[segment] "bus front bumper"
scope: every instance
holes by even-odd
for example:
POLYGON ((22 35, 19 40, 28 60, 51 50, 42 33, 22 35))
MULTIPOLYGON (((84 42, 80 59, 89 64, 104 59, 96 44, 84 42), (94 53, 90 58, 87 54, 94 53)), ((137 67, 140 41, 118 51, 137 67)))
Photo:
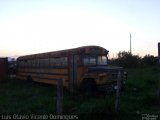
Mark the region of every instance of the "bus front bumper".
POLYGON ((100 91, 108 92, 111 91, 116 91, 117 89, 117 84, 114 84, 110 85, 103 85, 97 86, 97 90, 100 91))

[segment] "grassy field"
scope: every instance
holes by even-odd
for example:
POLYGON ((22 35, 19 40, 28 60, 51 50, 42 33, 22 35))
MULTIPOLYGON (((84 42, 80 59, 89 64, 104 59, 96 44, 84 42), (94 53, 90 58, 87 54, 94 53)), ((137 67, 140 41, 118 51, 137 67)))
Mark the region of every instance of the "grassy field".
MULTIPOLYGON (((71 95, 66 91, 64 91, 64 114, 69 114, 78 115, 78 119, 104 119, 117 120, 121 119, 126 120, 130 119, 133 120, 142 120, 142 114, 154 115, 158 115, 157 120, 160 119, 160 67, 151 67, 153 68, 133 69, 128 69, 128 78, 126 84, 125 91, 121 92, 120 99, 120 110, 117 114, 115 111, 115 93, 105 93, 97 94, 93 96, 71 95)), ((34 82, 22 81, 14 79, 7 78, 0 81, 0 114, 36 114, 47 115, 51 114, 56 115, 56 86, 40 84, 34 82)))

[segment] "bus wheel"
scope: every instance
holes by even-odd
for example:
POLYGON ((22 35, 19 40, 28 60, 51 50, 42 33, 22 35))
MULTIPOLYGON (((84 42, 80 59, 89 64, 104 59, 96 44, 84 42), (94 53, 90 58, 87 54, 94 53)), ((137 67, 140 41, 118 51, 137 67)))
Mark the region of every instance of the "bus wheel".
POLYGON ((28 75, 27 77, 27 81, 32 81, 32 79, 31 75, 28 75))
POLYGON ((84 79, 82 83, 82 92, 89 94, 94 94, 95 93, 97 88, 96 83, 93 79, 84 79))

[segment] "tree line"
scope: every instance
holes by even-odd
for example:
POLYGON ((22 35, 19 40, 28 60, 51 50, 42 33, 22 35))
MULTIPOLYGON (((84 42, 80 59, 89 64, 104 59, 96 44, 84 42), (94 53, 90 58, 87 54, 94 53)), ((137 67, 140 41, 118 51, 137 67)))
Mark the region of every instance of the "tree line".
POLYGON ((148 55, 150 54, 143 56, 145 57, 141 57, 138 55, 134 55, 129 52, 123 51, 121 53, 121 50, 118 54, 118 57, 117 58, 113 58, 109 60, 110 64, 112 65, 121 66, 125 68, 133 68, 137 67, 135 68, 140 67, 148 67, 155 66, 159 65, 158 59, 159 58, 152 55, 148 55))

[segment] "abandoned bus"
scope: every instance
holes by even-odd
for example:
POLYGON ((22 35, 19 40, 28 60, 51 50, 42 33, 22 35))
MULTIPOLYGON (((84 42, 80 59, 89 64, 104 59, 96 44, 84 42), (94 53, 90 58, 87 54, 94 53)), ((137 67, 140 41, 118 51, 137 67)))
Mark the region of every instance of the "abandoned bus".
POLYGON ((120 67, 112 67, 108 66, 107 61, 108 51, 105 49, 101 47, 97 46, 83 46, 85 47, 80 47, 72 49, 43 53, 30 55, 22 56, 17 59, 17 73, 16 75, 18 79, 26 80, 30 80, 43 83, 52 84, 57 84, 57 80, 59 79, 63 79, 63 84, 68 90, 72 91, 76 90, 80 88, 93 90, 98 88, 99 89, 106 90, 109 88, 114 88, 116 85, 117 75, 120 70, 122 74, 124 70, 120 67))

